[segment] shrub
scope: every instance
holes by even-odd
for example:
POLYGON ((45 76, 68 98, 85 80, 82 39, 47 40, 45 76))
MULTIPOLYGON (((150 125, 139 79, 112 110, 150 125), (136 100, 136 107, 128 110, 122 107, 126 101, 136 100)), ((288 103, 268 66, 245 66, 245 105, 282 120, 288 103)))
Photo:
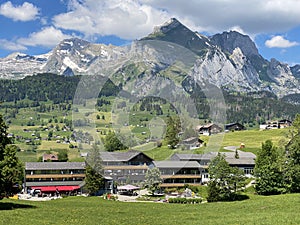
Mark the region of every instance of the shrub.
POLYGON ((168 202, 170 203, 185 204, 200 204, 202 201, 202 199, 198 198, 169 198, 168 202))

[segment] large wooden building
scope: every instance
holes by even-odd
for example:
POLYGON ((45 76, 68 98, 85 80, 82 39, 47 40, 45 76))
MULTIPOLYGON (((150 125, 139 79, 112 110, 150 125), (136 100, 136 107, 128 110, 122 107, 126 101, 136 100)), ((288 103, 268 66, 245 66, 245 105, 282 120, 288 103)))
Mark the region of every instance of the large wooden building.
POLYGON ((44 193, 59 192, 59 193, 66 192, 74 192, 81 191, 81 189, 85 184, 84 180, 85 176, 85 162, 27 162, 25 165, 25 189, 32 189, 39 190, 44 193))
POLYGON ((104 168, 104 175, 111 178, 119 184, 123 184, 128 183, 135 184, 140 183, 144 181, 146 172, 149 166, 153 164, 153 159, 141 152, 132 150, 127 152, 101 152, 100 155, 102 159, 104 168))
MULTIPOLYGON (((127 152, 101 152, 100 155, 103 161, 104 177, 106 181, 105 193, 113 190, 113 184, 115 181, 118 185, 127 184, 139 184, 144 182, 146 173, 149 168, 157 167, 160 171, 163 182, 160 187, 182 187, 186 184, 193 185, 200 185, 209 181, 208 167, 211 160, 217 156, 218 152, 208 152, 204 154, 175 154, 167 161, 156 161, 141 152, 132 150, 127 152)), ((25 185, 26 189, 37 189, 44 193, 60 192, 65 192, 72 193, 81 192, 84 184, 86 162, 30 162, 25 164, 25 185)), ((226 161, 232 166, 235 166, 243 170, 246 176, 252 176, 255 163, 255 154, 241 151, 232 152, 224 152, 226 161)))

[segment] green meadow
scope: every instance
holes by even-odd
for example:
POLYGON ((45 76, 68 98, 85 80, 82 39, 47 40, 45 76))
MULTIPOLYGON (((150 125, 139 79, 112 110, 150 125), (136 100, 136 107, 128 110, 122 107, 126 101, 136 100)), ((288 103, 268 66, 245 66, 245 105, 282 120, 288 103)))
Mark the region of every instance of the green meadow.
POLYGON ((195 205, 143 202, 132 203, 104 200, 99 197, 68 197, 63 199, 44 202, 36 202, 5 199, 0 202, 0 224, 11 225, 20 224, 24 225, 29 224, 60 224, 85 225, 104 224, 115 225, 128 224, 132 225, 155 224, 193 224, 197 225, 202 224, 247 224, 251 225, 256 224, 300 224, 300 194, 292 194, 273 196, 257 196, 251 194, 248 200, 233 202, 204 203, 195 205))

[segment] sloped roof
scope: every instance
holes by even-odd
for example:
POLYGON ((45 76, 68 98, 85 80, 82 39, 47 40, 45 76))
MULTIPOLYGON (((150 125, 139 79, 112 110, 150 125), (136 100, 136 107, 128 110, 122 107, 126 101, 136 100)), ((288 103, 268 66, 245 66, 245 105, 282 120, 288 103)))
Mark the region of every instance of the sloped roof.
POLYGON ((26 162, 25 165, 25 169, 28 170, 56 170, 73 169, 84 169, 86 165, 85 162, 26 162))
POLYGON ((143 153, 138 151, 132 150, 131 150, 127 152, 101 152, 100 155, 102 159, 102 161, 109 161, 122 162, 126 162, 132 159, 140 154, 142 154, 148 158, 152 160, 151 158, 147 156, 143 153))
POLYGON ((155 167, 160 168, 192 168, 199 168, 201 167, 199 163, 196 161, 154 161, 153 163, 155 167))
POLYGON ((43 159, 44 161, 51 160, 56 160, 57 162, 58 158, 57 154, 45 154, 47 153, 43 154, 43 159))
POLYGON ((197 161, 206 160, 210 160, 215 157, 217 156, 218 152, 206 152, 208 153, 200 154, 177 154, 179 153, 174 154, 171 158, 171 160, 174 159, 174 160, 178 158, 179 160, 186 161, 193 160, 197 161))
POLYGON ((233 152, 225 152, 221 154, 225 154, 225 158, 227 162, 231 165, 255 165, 255 163, 256 155, 254 153, 250 152, 246 152, 238 150, 237 150, 239 158, 235 158, 235 151, 233 152))
MULTIPOLYGON (((238 153, 239 157, 237 160, 235 157, 235 151, 231 152, 220 152, 220 153, 225 155, 225 158, 227 162, 231 165, 254 165, 255 161, 256 155, 250 152, 246 152, 238 150, 238 153)), ((177 154, 179 153, 174 154, 171 158, 172 161, 180 160, 181 161, 194 161, 211 160, 215 157, 216 157, 219 152, 206 152, 208 153, 200 154, 177 154)))

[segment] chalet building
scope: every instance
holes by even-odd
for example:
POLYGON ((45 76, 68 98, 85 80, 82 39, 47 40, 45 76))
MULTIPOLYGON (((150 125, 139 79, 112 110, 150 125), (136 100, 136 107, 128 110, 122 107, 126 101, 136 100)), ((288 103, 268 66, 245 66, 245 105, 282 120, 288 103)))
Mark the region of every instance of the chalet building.
POLYGON ((246 130, 245 126, 239 123, 229 123, 231 124, 226 124, 225 127, 225 131, 237 131, 246 130))
MULTIPOLYGON (((156 167, 160 170, 163 181, 161 188, 172 187, 182 187, 186 184, 193 185, 200 185, 209 181, 208 167, 211 160, 217 156, 218 152, 208 152, 204 154, 175 154, 167 161, 156 161, 141 152, 131 150, 127 152, 101 152, 101 156, 104 168, 105 188, 102 192, 113 192, 113 183, 116 182, 120 185, 127 183, 132 184, 138 184, 143 182, 148 168, 156 167)), ((65 193, 63 192, 71 193, 82 192, 84 184, 86 162, 29 162, 25 164, 25 178, 24 182, 26 190, 31 189, 39 190, 43 193, 65 193)), ((246 176, 252 176, 255 163, 255 154, 247 152, 238 151, 236 152, 224 152, 226 161, 232 166, 236 166, 244 171, 246 176)))
POLYGON ((269 121, 265 123, 260 125, 260 130, 261 130, 268 129, 266 130, 273 129, 279 129, 280 127, 279 122, 277 121, 269 121))
POLYGON ((131 183, 132 184, 140 183, 144 181, 146 172, 149 166, 153 164, 153 159, 141 152, 132 150, 127 152, 101 152, 101 157, 103 162, 104 168, 104 175, 110 177, 119 184, 131 183))
POLYGON ((175 161, 195 161, 199 163, 201 170, 201 183, 207 183, 209 180, 208 166, 210 162, 213 158, 217 156, 218 153, 216 152, 206 152, 208 153, 200 154, 179 154, 177 153, 172 155, 170 159, 170 160, 175 161))
POLYGON ((254 171, 256 155, 250 152, 246 152, 238 150, 237 149, 237 153, 235 152, 225 152, 225 159, 228 163, 230 166, 237 167, 242 170, 243 170, 246 177, 252 177, 253 175, 253 169, 254 171))
POLYGON ((277 129, 284 128, 292 126, 292 121, 291 121, 284 119, 283 120, 275 121, 267 121, 266 123, 262 124, 260 124, 260 130, 269 129, 277 129))
POLYGON ((199 163, 195 161, 154 161, 153 163, 155 167, 157 167, 160 171, 163 182, 160 186, 161 188, 174 187, 182 187, 186 184, 193 185, 201 185, 201 171, 202 169, 199 163))
POLYGON ((285 119, 281 120, 279 120, 279 124, 280 128, 284 128, 292 126, 292 121, 285 119))
POLYGON ((57 154, 43 154, 42 159, 43 162, 58 162, 59 161, 58 158, 57 154))
MULTIPOLYGON (((256 155, 250 152, 246 152, 237 150, 237 155, 235 151, 231 152, 222 152, 220 153, 225 155, 225 159, 228 163, 231 166, 235 166, 244 171, 245 175, 245 176, 250 177, 253 175, 253 170, 255 165, 255 161, 256 155)), ((217 156, 218 152, 206 152, 208 153, 200 154, 174 154, 170 159, 170 160, 175 161, 197 161, 200 165, 202 169, 201 172, 201 178, 203 183, 207 182, 208 180, 208 171, 207 171, 210 161, 217 156)))
POLYGON ((190 150, 195 149, 201 147, 201 146, 203 142, 200 138, 196 137, 192 137, 188 138, 184 140, 182 140, 181 145, 185 148, 183 149, 190 150))
POLYGON ((211 124, 197 126, 196 129, 196 131, 200 134, 208 136, 222 132, 222 128, 216 124, 210 123, 211 124))
POLYGON ((39 190, 43 193, 67 192, 69 193, 72 192, 83 191, 81 190, 85 183, 84 181, 85 175, 85 162, 27 162, 25 165, 25 179, 24 181, 26 190, 31 189, 39 190))

